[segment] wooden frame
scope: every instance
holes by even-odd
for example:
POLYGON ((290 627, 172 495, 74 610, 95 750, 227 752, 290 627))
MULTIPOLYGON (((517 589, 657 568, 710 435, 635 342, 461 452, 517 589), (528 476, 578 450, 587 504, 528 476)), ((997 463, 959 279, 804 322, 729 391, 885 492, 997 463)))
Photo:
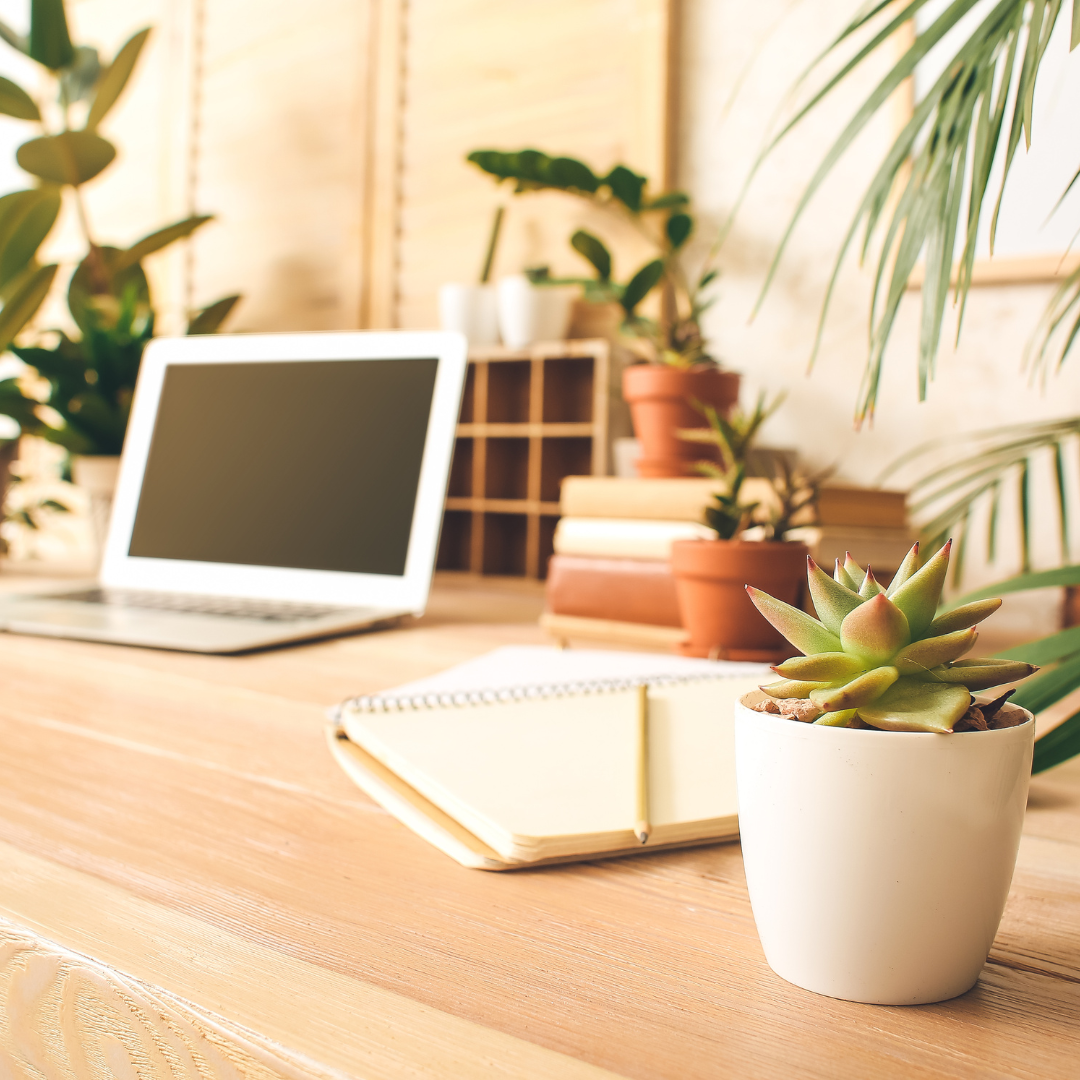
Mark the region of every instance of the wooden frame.
POLYGON ((601 476, 607 472, 610 342, 599 339, 537 344, 523 351, 489 347, 472 351, 451 473, 437 568, 543 578, 559 511, 559 486, 564 476, 585 473, 601 476))

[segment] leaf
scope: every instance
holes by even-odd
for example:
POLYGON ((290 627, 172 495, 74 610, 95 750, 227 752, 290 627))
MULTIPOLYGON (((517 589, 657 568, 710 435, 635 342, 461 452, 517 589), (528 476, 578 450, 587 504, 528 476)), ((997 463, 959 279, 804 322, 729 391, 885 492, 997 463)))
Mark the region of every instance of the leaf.
POLYGON ((213 219, 213 215, 196 215, 151 233, 125 251, 120 252, 114 263, 114 272, 119 272, 140 262, 148 256, 190 235, 203 225, 213 219))
POLYGON ((1080 687, 1080 657, 1074 656, 1064 660, 1057 666, 1049 669, 1030 679, 1022 685, 1012 699, 1012 702, 1036 714, 1049 707, 1080 687))
POLYGON ((1000 608, 1002 602, 999 597, 983 600, 957 607, 935 618, 926 631, 929 638, 965 629, 981 622, 1000 608))
POLYGON ((829 684, 818 681, 806 681, 782 679, 775 682, 760 686, 761 691, 776 699, 798 699, 808 697, 812 692, 825 687, 829 684))
POLYGON ((862 663, 855 658, 841 652, 827 652, 804 656, 792 657, 772 669, 786 679, 797 679, 822 682, 831 682, 854 675, 862 670, 862 663))
POLYGON ((0 352, 7 349, 17 335, 36 313, 49 291, 58 268, 56 264, 49 264, 34 271, 8 301, 0 312, 0 352))
POLYGON ((907 618, 900 608, 882 593, 867 600, 844 618, 840 631, 841 651, 858 656, 869 665, 886 664, 895 654, 912 640, 907 618))
POLYGON ((905 647, 893 659, 892 663, 904 674, 917 674, 957 660, 972 648, 978 635, 973 626, 947 634, 924 638, 905 647))
POLYGON ((889 598, 919 570, 919 557, 920 545, 917 541, 908 551, 892 579, 886 592, 889 598))
POLYGON ((967 593, 946 606, 946 611, 951 611, 960 605, 994 596, 1035 589, 1060 587, 1071 585, 1080 585, 1080 565, 1070 565, 1051 570, 1023 574, 994 585, 967 593))
POLYGON ((806 655, 828 652, 842 652, 841 639, 808 614, 770 596, 762 591, 751 586, 746 586, 746 590, 755 606, 771 625, 781 633, 793 646, 806 655))
POLYGON ((1080 2, 1073 0, 1070 40, 1070 52, 1080 43, 1080 2))
POLYGON ((1041 666, 1055 662, 1080 651, 1080 627, 1070 627, 1032 642, 996 653, 995 658, 1018 660, 1041 666))
POLYGON ((927 561, 925 565, 892 594, 891 600, 904 614, 909 622, 913 639, 920 639, 934 620, 948 569, 951 550, 951 540, 927 561))
POLYGON ((838 633, 845 617, 863 603, 863 599, 858 593, 829 577, 812 559, 808 557, 808 583, 815 610, 820 621, 833 633, 838 633))
POLYGON ((894 684, 878 699, 871 704, 858 710, 860 719, 874 727, 885 730, 949 732, 969 707, 970 696, 966 687, 957 685, 949 686, 904 680, 894 684))
POLYGON ((5 22, 0 19, 0 37, 12 47, 24 54, 28 55, 29 47, 29 42, 27 38, 17 33, 5 22))
POLYGON ((4 220, 0 228, 0 289, 10 283, 31 264, 56 221, 60 211, 61 203, 59 189, 50 185, 27 192, 14 193, 22 197, 15 220, 4 220))
POLYGON ((149 27, 134 34, 124 45, 101 77, 85 125, 85 130, 94 130, 118 99, 131 75, 143 47, 151 31, 149 27))
POLYGON ((590 168, 581 161, 567 157, 558 157, 551 160, 548 169, 549 182, 554 186, 569 190, 576 190, 591 193, 596 191, 600 187, 600 182, 590 168))
POLYGON ((972 692, 1027 678, 1038 669, 1032 665, 1017 661, 992 658, 969 658, 929 670, 919 677, 920 681, 942 684, 963 685, 972 692))
POLYGON ((665 228, 666 234, 673 250, 679 249, 687 241, 693 229, 693 220, 687 213, 675 213, 668 218, 665 228))
POLYGON ((216 333, 219 328, 242 297, 238 294, 226 297, 208 306, 195 314, 189 323, 186 332, 187 336, 198 336, 216 333))
POLYGON ((671 191, 659 195, 655 198, 644 203, 642 210, 648 210, 677 209, 689 205, 691 199, 686 193, 679 191, 671 191))
POLYGON ((23 169, 51 183, 78 186, 99 175, 116 157, 116 149, 112 144, 94 133, 85 131, 67 131, 57 135, 37 138, 21 145, 16 152, 16 160, 23 169))
POLYGON ((621 304, 628 317, 632 316, 636 307, 661 280, 664 273, 664 264, 662 260, 658 259, 645 265, 637 272, 626 286, 621 299, 621 304))
POLYGON ((32 98, 20 87, 9 79, 0 77, 0 113, 20 119, 35 121, 41 121, 41 116, 38 107, 32 98))
POLYGON ((1080 712, 1073 715, 1035 741, 1032 769, 1033 774, 1044 771, 1065 761, 1080 753, 1080 712))
POLYGON ((571 246, 589 262, 594 266, 601 281, 610 281, 612 262, 610 253, 606 247, 598 238, 584 230, 579 229, 571 237, 571 246))
POLYGON ((608 174, 603 181, 610 189, 614 197, 624 204, 632 213, 637 214, 642 208, 642 195, 647 182, 645 177, 635 173, 624 165, 616 165, 608 174))
POLYGON ((842 687, 828 689, 812 690, 808 695, 814 703, 827 712, 835 712, 861 708, 880 698, 899 678, 899 672, 895 666, 881 666, 873 669, 848 682, 842 687))
POLYGON ((127 253, 112 247, 95 247, 81 262, 71 277, 68 292, 68 304, 72 317, 85 335, 93 324, 90 315, 91 300, 95 296, 111 296, 118 300, 127 293, 131 294, 136 302, 150 306, 150 291, 146 276, 139 262, 122 268, 119 261, 127 253))
POLYGON ((29 40, 29 56, 54 72, 69 65, 74 58, 74 50, 69 34, 63 0, 31 0, 31 16, 29 40))
POLYGON ((97 49, 86 46, 78 46, 75 50, 75 57, 71 65, 67 67, 60 73, 61 93, 61 103, 70 104, 84 99, 90 94, 101 75, 101 66, 97 49))

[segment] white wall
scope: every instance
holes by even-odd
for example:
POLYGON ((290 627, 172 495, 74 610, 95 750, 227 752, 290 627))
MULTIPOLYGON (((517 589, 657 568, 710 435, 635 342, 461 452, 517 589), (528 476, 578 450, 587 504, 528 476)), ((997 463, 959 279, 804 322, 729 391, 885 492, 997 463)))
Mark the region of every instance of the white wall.
MULTIPOLYGON (((1080 353, 1042 390, 1020 373, 1023 348, 1052 290, 1046 285, 979 288, 971 293, 960 347, 954 351, 946 340, 926 403, 917 401, 918 293, 910 293, 904 302, 889 349, 878 415, 872 427, 855 432, 852 417, 866 353, 870 276, 850 260, 837 291, 818 364, 808 377, 806 366, 828 276, 854 206, 890 138, 896 114, 886 115, 843 160, 799 228, 761 312, 752 324, 748 320, 768 265, 802 188, 832 138, 872 83, 864 76, 804 124, 761 170, 722 255, 719 300, 707 318, 707 330, 726 364, 744 373, 748 391, 787 392, 787 399, 764 433, 768 443, 798 447, 814 466, 838 464, 840 477, 870 483, 888 462, 919 442, 946 434, 1045 418, 1080 414, 1080 353)), ((859 7, 857 0, 780 0, 752 6, 737 0, 684 0, 680 182, 690 190, 709 228, 729 212, 769 124, 798 73, 859 7)), ((1008 528, 996 568, 972 567, 971 582, 1000 579, 1017 570, 1017 547, 1008 528)), ((1058 557, 1056 517, 1045 511, 1046 535, 1036 538, 1036 561, 1052 565, 1058 557)))

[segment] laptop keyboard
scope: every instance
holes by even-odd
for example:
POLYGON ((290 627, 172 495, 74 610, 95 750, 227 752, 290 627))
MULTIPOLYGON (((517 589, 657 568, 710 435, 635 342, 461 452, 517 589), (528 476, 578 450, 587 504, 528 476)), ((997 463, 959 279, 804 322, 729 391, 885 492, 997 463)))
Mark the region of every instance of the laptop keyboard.
POLYGON ((340 612, 342 608, 283 601, 265 601, 227 597, 153 592, 141 590, 95 588, 61 595, 51 595, 50 599, 62 600, 147 610, 189 612, 276 622, 311 620, 340 612))

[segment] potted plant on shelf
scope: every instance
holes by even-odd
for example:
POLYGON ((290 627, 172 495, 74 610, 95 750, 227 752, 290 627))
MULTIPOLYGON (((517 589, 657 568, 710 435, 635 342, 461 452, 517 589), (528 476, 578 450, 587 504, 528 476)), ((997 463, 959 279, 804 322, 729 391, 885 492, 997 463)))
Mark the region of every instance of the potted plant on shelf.
POLYGON ((682 620, 690 638, 680 647, 685 654, 719 659, 774 662, 791 653, 782 635, 758 617, 743 588, 748 581, 798 606, 803 595, 803 572, 809 549, 801 542, 787 538, 789 531, 812 520, 820 476, 807 476, 779 455, 772 461, 773 475, 766 481, 754 480, 760 499, 748 498, 745 486, 747 453, 759 428, 780 403, 779 399, 767 406, 763 394, 749 415, 736 410, 728 420, 709 407, 702 408, 710 428, 680 433, 688 443, 711 442, 719 452, 721 464, 698 461, 697 470, 725 481, 725 488, 704 511, 705 522, 716 534, 715 538, 673 542, 670 559, 682 620))
POLYGON ((1036 668, 1010 660, 963 659, 978 637, 975 627, 1001 604, 993 598, 936 614, 950 556, 951 542, 920 566, 916 543, 886 590, 849 557, 830 577, 808 559, 808 582, 819 619, 748 585, 747 592, 760 613, 801 653, 774 668, 781 677, 736 705, 736 759, 740 825, 748 890, 766 958, 776 973, 799 986, 834 997, 883 1004, 927 1003, 954 997, 974 985, 992 944, 1011 883, 1031 770, 1034 723, 1031 713, 1007 703, 1011 690, 987 702, 971 693, 1023 679, 1036 668))
POLYGON ((657 252, 623 286, 612 278, 613 259, 606 245, 596 236, 579 228, 571 238, 572 247, 591 264, 597 276, 587 279, 558 279, 583 285, 586 299, 600 304, 618 303, 622 309, 622 336, 640 361, 624 370, 623 390, 642 449, 636 468, 646 478, 692 474, 696 454, 679 439, 677 430, 703 426, 704 421, 692 402, 702 402, 726 416, 738 399, 740 375, 722 369, 706 348, 699 320, 710 302, 705 295, 718 274, 708 263, 692 276, 684 265, 685 248, 695 228, 688 195, 677 190, 650 195, 646 177, 621 164, 601 175, 576 158, 551 156, 535 149, 510 152, 480 149, 467 158, 498 181, 513 181, 516 193, 555 189, 573 195, 629 221, 657 252), (657 288, 663 293, 658 317, 640 313, 640 305, 657 288))
MULTIPOLYGON (((51 84, 62 128, 50 134, 38 101, 15 84, 3 79, 0 112, 38 125, 45 130, 17 148, 16 162, 35 178, 36 187, 0 197, 0 290, 7 299, 0 313, 0 349, 9 348, 32 369, 29 377, 0 380, 0 412, 17 421, 23 433, 38 435, 65 447, 73 456, 73 478, 90 490, 95 531, 101 536, 107 521, 134 388, 144 348, 155 332, 155 312, 142 260, 200 229, 211 217, 198 214, 156 231, 124 249, 98 244, 91 231, 80 188, 103 172, 116 156, 116 148, 97 131, 129 80, 151 29, 143 29, 130 38, 108 65, 102 65, 96 49, 71 43, 63 1, 33 0, 27 39, 0 22, 0 37, 40 65, 51 84), (37 252, 58 219, 62 190, 69 187, 88 252, 71 275, 67 291, 68 308, 77 333, 55 330, 33 347, 12 346, 13 340, 35 314, 51 288, 59 266, 38 264, 37 252)), ((190 315, 187 334, 216 332, 240 297, 232 295, 190 315)))

